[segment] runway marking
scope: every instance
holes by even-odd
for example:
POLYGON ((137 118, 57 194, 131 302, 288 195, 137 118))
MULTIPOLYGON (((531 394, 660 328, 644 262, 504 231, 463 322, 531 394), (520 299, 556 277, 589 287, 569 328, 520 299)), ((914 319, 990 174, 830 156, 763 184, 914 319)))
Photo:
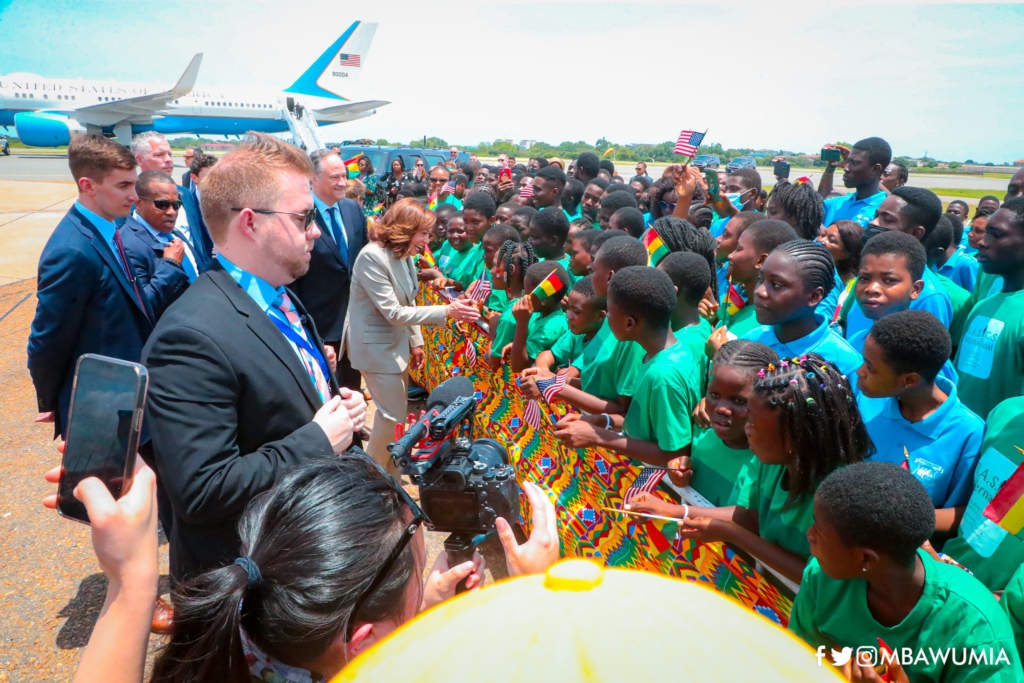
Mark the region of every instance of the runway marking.
POLYGON ((0 223, 0 228, 34 214, 44 212, 49 208, 70 200, 71 199, 76 199, 78 195, 76 195, 66 198, 60 200, 44 207, 28 212, 23 215, 1 224, 0 223))
POLYGON ((35 292, 29 292, 20 300, 16 303, 6 312, 0 317, 0 323, 7 317, 19 306, 25 301, 29 298, 35 294, 35 292))

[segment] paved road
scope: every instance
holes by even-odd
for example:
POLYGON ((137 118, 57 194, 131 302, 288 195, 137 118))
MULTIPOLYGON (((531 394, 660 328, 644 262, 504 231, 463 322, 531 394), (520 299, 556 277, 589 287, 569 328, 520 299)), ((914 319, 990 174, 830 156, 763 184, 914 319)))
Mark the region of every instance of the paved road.
MULTIPOLYGON (((11 157, 0 156, 0 180, 44 181, 65 180, 71 181, 72 177, 68 168, 66 154, 22 153, 12 151, 11 157)), ((176 157, 176 179, 180 180, 180 176, 184 171, 184 166, 180 157, 176 157)))

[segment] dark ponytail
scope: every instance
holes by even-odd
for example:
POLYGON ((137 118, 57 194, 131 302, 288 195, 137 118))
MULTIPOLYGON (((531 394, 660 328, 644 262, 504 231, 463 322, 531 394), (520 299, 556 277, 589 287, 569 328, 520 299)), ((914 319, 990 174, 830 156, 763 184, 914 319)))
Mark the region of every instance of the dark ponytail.
POLYGON ((395 546, 405 525, 406 509, 394 490, 394 480, 366 456, 348 456, 301 466, 289 471, 272 489, 253 499, 238 522, 243 554, 259 569, 255 580, 237 563, 204 573, 181 584, 172 595, 174 610, 174 634, 155 662, 152 683, 248 683, 251 679, 242 649, 240 627, 262 651, 287 664, 299 666, 322 655, 333 642, 344 637, 349 623, 381 622, 400 618, 405 609, 406 588, 417 568, 411 544, 405 549, 380 587, 363 604, 358 615, 351 614, 355 601, 395 546))

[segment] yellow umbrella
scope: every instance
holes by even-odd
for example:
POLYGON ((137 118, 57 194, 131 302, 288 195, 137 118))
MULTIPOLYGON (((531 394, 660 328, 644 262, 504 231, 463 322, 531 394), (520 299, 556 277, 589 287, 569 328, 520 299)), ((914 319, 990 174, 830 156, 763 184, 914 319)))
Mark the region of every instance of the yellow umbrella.
POLYGON ((837 681, 841 679, 828 663, 819 667, 814 651, 787 631, 707 587, 650 573, 605 569, 588 560, 573 559, 557 563, 544 575, 524 576, 455 598, 412 620, 351 664, 332 681, 469 681, 478 682, 667 681, 705 683, 837 681))

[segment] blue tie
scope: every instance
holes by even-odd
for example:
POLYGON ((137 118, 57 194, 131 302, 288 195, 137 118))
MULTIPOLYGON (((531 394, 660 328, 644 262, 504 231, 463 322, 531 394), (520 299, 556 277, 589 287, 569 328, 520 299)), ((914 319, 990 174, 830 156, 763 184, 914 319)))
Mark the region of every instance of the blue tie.
POLYGON ((328 215, 332 234, 337 244, 342 261, 347 265, 348 263, 348 252, 347 245, 341 234, 341 224, 338 206, 333 206, 328 209, 328 215))
POLYGON ((190 282, 194 282, 198 275, 196 268, 188 257, 190 252, 194 253, 190 242, 180 230, 175 229, 171 232, 174 236, 182 240, 186 253, 182 260, 182 267, 190 282))

